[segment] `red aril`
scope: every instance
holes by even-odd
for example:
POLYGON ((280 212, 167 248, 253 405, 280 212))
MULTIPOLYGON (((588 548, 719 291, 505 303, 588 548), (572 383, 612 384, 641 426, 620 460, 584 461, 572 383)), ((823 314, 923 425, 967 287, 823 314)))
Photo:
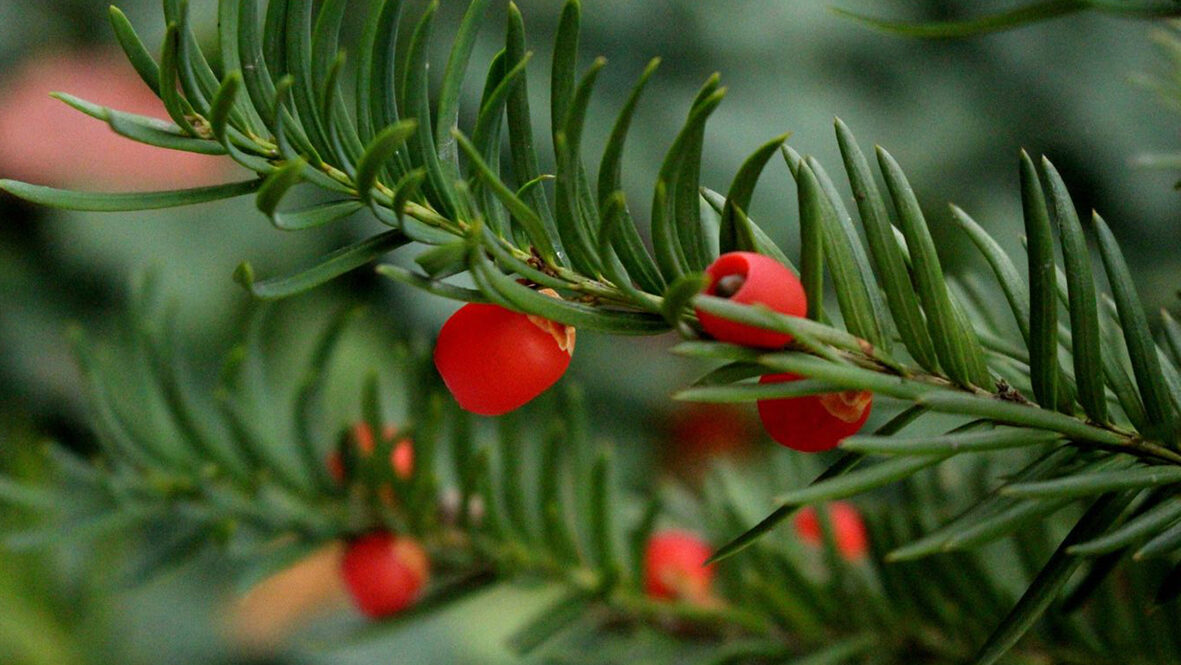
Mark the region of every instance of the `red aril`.
POLYGON ((415 540, 383 531, 371 533, 351 541, 348 545, 342 563, 342 572, 346 585, 355 604, 360 611, 371 618, 380 618, 392 615, 412 605, 418 598, 429 577, 429 560, 427 554, 415 540))
MULTIPOLYGON (((858 560, 865 556, 868 550, 868 539, 866 527, 859 512, 852 504, 842 501, 835 501, 827 506, 828 516, 832 527, 834 539, 838 549, 845 558, 851 561, 858 560)), ((793 524, 798 535, 804 542, 819 546, 823 539, 818 516, 815 508, 809 506, 801 509, 794 517, 793 524)))
POLYGON ((462 408, 476 414, 492 416, 515 410, 543 392, 559 380, 569 366, 575 343, 575 328, 534 316, 512 311, 493 304, 470 303, 461 308, 447 320, 440 331, 434 353, 434 362, 447 387, 462 408))
MULTIPOLYGON (((762 304, 773 310, 790 316, 803 317, 807 315, 807 300, 802 284, 795 274, 782 264, 767 256, 751 252, 731 252, 722 255, 706 269, 708 281, 703 293, 732 300, 744 304, 762 304)), ((732 321, 698 309, 696 313, 705 331, 715 339, 745 346, 764 348, 781 348, 791 340, 791 336, 732 321)))
POLYGON ((646 593, 653 598, 669 600, 684 600, 701 604, 709 604, 712 598, 711 587, 715 569, 705 564, 712 551, 709 545, 694 533, 678 530, 666 530, 654 533, 647 544, 644 559, 644 583, 646 593))
MULTIPOLYGON (((834 448, 845 438, 859 431, 868 418, 872 407, 872 394, 864 391, 844 391, 840 392, 791 398, 758 400, 757 405, 760 419, 766 432, 778 443, 801 452, 820 452, 834 448)), ((776 383, 800 380, 798 375, 786 373, 761 376, 760 384, 776 383)))

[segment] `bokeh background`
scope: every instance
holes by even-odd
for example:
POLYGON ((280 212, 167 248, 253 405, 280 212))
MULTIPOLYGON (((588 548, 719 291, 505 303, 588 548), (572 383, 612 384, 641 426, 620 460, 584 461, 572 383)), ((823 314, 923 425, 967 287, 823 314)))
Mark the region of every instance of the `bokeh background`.
MULTIPOLYGON (((830 0, 584 0, 583 63, 600 53, 609 59, 592 104, 584 143, 591 165, 632 82, 653 55, 665 58, 633 125, 625 163, 626 184, 633 201, 648 201, 659 163, 700 83, 717 70, 730 92, 708 128, 703 183, 722 191, 746 155, 771 136, 793 131, 790 145, 840 172, 831 120, 839 115, 867 146, 885 145, 907 170, 928 213, 943 258, 953 274, 977 273, 984 267, 950 223, 946 203, 961 205, 1011 251, 1020 252, 1021 217, 1015 165, 1019 148, 1050 156, 1070 185, 1080 210, 1100 209, 1129 254, 1147 308, 1177 311, 1181 253, 1181 195, 1174 188, 1178 173, 1135 166, 1138 155, 1181 151, 1178 115, 1134 80, 1145 74, 1168 76, 1167 62, 1149 34, 1163 25, 1087 14, 991 36, 947 42, 921 42, 876 33, 828 11, 830 0)), ((92 445, 81 381, 66 344, 65 327, 77 321, 96 339, 117 336, 135 277, 154 270, 178 314, 180 345, 209 382, 217 375, 219 357, 239 335, 252 302, 229 275, 246 258, 263 274, 278 274, 377 227, 363 218, 320 232, 286 234, 272 229, 248 198, 174 211, 125 214, 73 213, 36 208, 5 196, 0 199, 0 470, 36 477, 35 446, 50 437, 85 452, 92 445)), ((359 639, 337 639, 360 620, 342 607, 293 637, 281 638, 247 654, 223 629, 230 590, 225 564, 209 556, 142 587, 112 585, 109 572, 134 544, 113 542, 95 552, 64 542, 51 550, 0 554, 0 662, 21 665, 69 663, 372 663, 396 653, 407 662, 514 662, 500 644, 527 608, 545 601, 547 589, 500 589, 441 616, 359 639)), ((163 116, 152 95, 123 60, 111 37, 105 0, 0 1, 0 177, 83 189, 150 190, 206 184, 240 177, 228 160, 139 147, 47 96, 57 89, 120 109, 163 116)), ((637 484, 654 464, 690 486, 712 456, 775 454, 751 425, 752 409, 692 410, 667 398, 698 369, 665 353, 673 337, 619 340, 583 333, 568 379, 585 387, 595 438, 614 442, 637 484)), ((345 345, 342 374, 382 356, 390 333, 428 338, 455 306, 381 281, 365 270, 280 306, 283 333, 275 353, 300 348, 339 308, 366 303, 370 313, 345 345)), ((771 163, 751 212, 791 254, 797 244, 795 191, 782 162, 771 163)), ((847 9, 917 21, 955 18, 1015 5, 1007 0, 831 0, 847 9)), ((530 73, 536 108, 547 108, 548 57, 561 2, 520 0, 535 55, 530 73)), ((483 69, 503 37, 504 2, 491 8, 466 89, 469 99, 479 94, 483 69)), ((118 2, 149 44, 158 44, 164 31, 158 1, 124 0, 118 2)), ((195 29, 208 47, 215 45, 214 1, 193 0, 195 29)), ((442 5, 436 34, 450 36, 467 3, 449 0, 442 5)), ((449 40, 439 38, 434 59, 439 74, 449 40)), ((365 3, 357 2, 350 29, 358 31, 365 3)), ((0 528, 22 519, 0 512, 0 528)), ((549 133, 545 118, 537 118, 536 132, 549 133)), ((412 16, 426 3, 409 1, 412 16)))

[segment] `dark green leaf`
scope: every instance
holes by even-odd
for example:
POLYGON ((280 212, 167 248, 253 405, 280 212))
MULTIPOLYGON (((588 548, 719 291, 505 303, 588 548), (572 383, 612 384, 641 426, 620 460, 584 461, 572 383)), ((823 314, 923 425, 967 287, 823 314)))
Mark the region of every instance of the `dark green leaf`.
POLYGON ((1078 610, 1090 599, 1095 596, 1096 592, 1103 583, 1109 579, 1124 557, 1125 552, 1117 552, 1090 561, 1085 569, 1085 573, 1077 582, 1066 588, 1061 594, 1058 609, 1064 614, 1069 614, 1078 610))
POLYGON ((1181 482, 1181 468, 1161 466, 1095 473, 1077 474, 1057 479, 1011 485, 1001 491, 1006 495, 1025 498, 1076 498, 1123 490, 1138 490, 1169 485, 1181 482))
MULTIPOLYGON (((299 123, 318 156, 332 154, 331 145, 327 138, 325 119, 320 113, 316 98, 312 66, 313 60, 312 44, 313 0, 287 0, 284 54, 286 59, 285 73, 294 77, 291 96, 299 123)), ((309 155, 314 166, 318 166, 319 159, 309 155)))
POLYGON ((898 367, 895 361, 866 342, 842 330, 817 322, 776 312, 760 305, 746 305, 722 298, 701 294, 695 298, 694 306, 710 313, 735 321, 774 331, 786 333, 798 338, 811 339, 849 352, 865 354, 891 367, 898 367))
POLYGON ((1130 373, 1130 364, 1123 335, 1116 325, 1101 325, 1104 341, 1107 352, 1102 354, 1104 376, 1107 386, 1115 395, 1128 420, 1139 431, 1145 431, 1147 420, 1143 404, 1130 373))
POLYGON ((768 161, 788 138, 791 134, 784 134, 766 143, 748 157, 742 165, 732 181, 726 197, 726 205, 722 213, 719 232, 719 252, 724 253, 738 250, 747 251, 756 251, 755 241, 749 226, 740 224, 735 210, 748 211, 759 178, 768 161))
POLYGON ((960 415, 982 417, 1013 425, 1044 429, 1059 432, 1073 439, 1118 446, 1130 444, 1126 437, 1112 431, 1091 426, 1069 416, 1048 410, 1012 402, 944 391, 926 393, 918 398, 919 403, 935 411, 960 415))
POLYGON ((928 454, 955 454, 971 452, 986 452, 1011 448, 1044 445, 1063 440, 1060 434, 1035 429, 1013 428, 998 428, 992 431, 955 433, 910 437, 882 437, 862 435, 854 435, 842 441, 841 445, 843 449, 870 454, 896 454, 905 455, 928 454))
POLYGON ((162 148, 212 155, 224 155, 227 151, 216 142, 205 138, 197 138, 186 134, 173 124, 150 117, 127 113, 94 104, 65 93, 54 93, 50 95, 78 110, 107 123, 115 133, 138 142, 162 148))
POLYGON ((972 330, 963 328, 955 316, 933 240, 916 197, 900 167, 884 149, 878 148, 877 154, 882 171, 898 212, 904 234, 912 256, 916 285, 927 319, 927 325, 941 364, 949 377, 961 385, 991 386, 992 380, 983 364, 979 343, 972 330))
POLYGON ((1003 537, 1016 533, 1022 528, 1032 523, 1040 523, 1050 518, 1050 516, 1068 506, 1072 500, 1023 501, 1016 503, 980 520, 968 522, 959 528, 940 530, 943 536, 942 551, 967 550, 977 548, 1003 537))
MULTIPOLYGON (((819 186, 814 177, 809 180, 798 183, 797 194, 800 222, 800 278, 806 295, 808 319, 815 321, 824 321, 824 288, 823 283, 825 258, 824 229, 820 207, 819 186)), ((797 177, 801 172, 797 170, 797 177)))
POLYGON ((458 125, 460 92, 479 29, 484 20, 489 0, 471 0, 455 38, 444 73, 438 100, 435 126, 436 132, 435 140, 439 156, 443 161, 457 164, 458 155, 455 144, 455 140, 451 133, 458 125))
POLYGON ((262 34, 262 49, 264 53, 266 64, 275 77, 282 77, 289 74, 286 55, 287 41, 288 16, 292 0, 269 0, 266 5, 266 11, 262 34))
POLYGON ((211 131, 215 139, 224 146, 229 143, 228 134, 230 126, 230 113, 234 106, 239 91, 243 85, 242 73, 238 70, 233 70, 228 73, 214 97, 211 103, 210 114, 209 118, 211 131))
MULTIPOLYGON (((706 121, 723 99, 726 90, 717 88, 717 78, 715 74, 703 87, 698 102, 694 104, 686 122, 667 152, 658 176, 652 207, 651 232, 656 261, 666 281, 671 281, 694 268, 689 262, 691 254, 695 256, 703 239, 699 222, 696 228, 692 228, 693 220, 681 220, 677 218, 676 202, 681 185, 679 176, 683 161, 687 159, 694 159, 695 152, 700 146, 706 121), (690 247, 684 247, 687 238, 690 242, 690 247)), ((696 194, 697 182, 693 186, 696 194)))
POLYGON ((1138 561, 1171 555, 1181 548, 1181 523, 1176 523, 1165 529, 1146 543, 1133 554, 1133 558, 1138 561))
POLYGON ((702 291, 707 283, 706 275, 699 273, 691 273, 682 276, 672 283, 663 296, 663 302, 661 306, 661 313, 670 326, 676 326, 681 322, 682 313, 696 295, 702 291))
POLYGON ((431 279, 443 279, 467 270, 466 259, 469 251, 466 241, 458 240, 451 243, 433 248, 416 256, 415 261, 427 274, 431 279))
POLYGON ((1013 609, 976 653, 972 661, 974 665, 992 665, 1011 649, 1041 616, 1053 601, 1058 592, 1082 562, 1082 558, 1070 556, 1066 551, 1073 545, 1088 540, 1105 531, 1120 515, 1130 498, 1110 495, 1099 499, 1076 524, 1039 573, 1013 609))
POLYGON ((1025 282, 1008 256, 996 241, 977 223, 957 206, 952 205, 950 209, 954 221, 966 232, 990 265, 1006 297, 1023 338, 1028 345, 1030 337, 1029 323, 1030 319, 1030 305, 1028 292, 1019 287, 1025 282))
POLYGON ((1113 234, 1100 216, 1095 213, 1094 218, 1099 247, 1119 316, 1132 365, 1143 402, 1149 426, 1163 428, 1162 434, 1171 431, 1174 421, 1173 411, 1154 342, 1130 272, 1113 234))
MULTIPOLYGON (((257 0, 238 0, 236 4, 238 8, 237 33, 239 58, 241 59, 241 71, 250 101, 250 105, 257 111, 265 125, 274 132, 275 127, 276 109, 271 105, 275 95, 275 86, 263 54, 263 44, 259 33, 257 0)), ((272 2, 271 6, 278 6, 279 2, 272 2)))
POLYGON ((870 253, 877 268, 891 313, 905 346, 921 367, 932 371, 937 369, 936 354, 903 255, 894 238, 894 233, 884 199, 880 193, 867 161, 848 128, 838 118, 835 122, 837 136, 846 171, 865 231, 870 253))
MULTIPOLYGON (((741 209, 734 209, 735 219, 737 225, 748 230, 754 240, 756 251, 769 256, 786 266, 794 272, 798 272, 795 265, 765 231, 760 227, 741 209)), ((724 213, 726 200, 724 196, 706 187, 700 189, 702 198, 716 214, 720 216, 724 213)))
MULTIPOLYGON (((535 150, 529 100, 527 76, 522 75, 520 81, 511 92, 507 104, 507 121, 512 169, 517 185, 523 189, 525 183, 536 181, 541 175, 535 150)), ((532 243, 540 249, 544 246, 556 248, 559 252, 545 256, 552 260, 560 260, 564 265, 566 258, 558 246, 550 207, 543 188, 536 187, 523 192, 524 200, 540 221, 540 225, 548 239, 544 244, 538 244, 537 240, 531 237, 532 243)), ((514 66, 526 58, 524 23, 520 12, 515 4, 509 1, 506 36, 506 66, 514 66)), ((561 125, 554 125, 554 131, 558 129, 561 125)))
POLYGON ((554 40, 550 93, 551 97, 551 129, 556 147, 557 134, 566 126, 567 115, 574 98, 581 15, 581 4, 579 0, 567 0, 564 4, 554 40))
POLYGON ((922 470, 940 463, 948 458, 948 454, 938 455, 908 456, 890 459, 842 476, 813 484, 808 487, 788 492, 777 497, 776 501, 783 505, 801 505, 846 498, 875 489, 911 476, 922 470))
MULTIPOLYGON (((1016 500, 1000 495, 1000 487, 990 491, 951 521, 913 541, 897 547, 883 556, 886 562, 907 561, 929 556, 943 551, 943 547, 949 538, 1000 513, 1015 504, 1016 500)), ((1039 479, 1057 473, 1077 457, 1077 451, 1071 447, 1061 446, 1048 451, 1010 476, 1006 484, 1039 479)))
POLYGON ((1069 290, 1069 303, 1075 375, 1079 400, 1090 419, 1100 423, 1107 421, 1106 395, 1104 389, 1100 331, 1097 306, 1098 300, 1094 283, 1089 251, 1078 216, 1064 183, 1054 166, 1043 156, 1041 167, 1049 200, 1060 231, 1065 269, 1069 290))
POLYGON ((242 263, 236 271, 233 278, 258 298, 270 300, 288 297, 316 287, 375 260, 386 253, 406 244, 411 240, 398 231, 392 230, 372 237, 358 243, 335 250, 322 258, 315 266, 287 276, 256 283, 250 263, 242 263))
POLYGON ((159 66, 145 46, 124 13, 118 8, 112 5, 109 9, 109 16, 116 38, 128 59, 141 78, 158 97, 160 94, 160 71, 159 66))
POLYGON ((1005 11, 959 21, 949 21, 914 23, 877 19, 838 8, 832 9, 837 14, 882 31, 913 37, 932 39, 956 39, 1012 29, 1027 24, 1081 11, 1088 7, 1087 0, 1033 0, 1028 4, 1005 11))
POLYGON ((361 210, 365 206, 357 200, 341 200, 325 202, 288 212, 274 212, 271 218, 276 228, 287 231, 297 231, 316 227, 345 218, 361 210))
MULTIPOLYGON (((397 124, 400 120, 397 95, 398 79, 395 58, 398 40, 398 28, 403 2, 399 0, 369 0, 369 18, 362 36, 357 77, 357 114, 359 125, 359 134, 362 142, 367 143, 383 128, 397 124)), ((392 178, 401 178, 410 167, 406 154, 400 150, 395 152, 394 166, 391 170, 392 178)))
POLYGON ((381 264, 376 269, 377 273, 381 275, 414 287, 437 296, 464 302, 487 302, 488 298, 481 292, 456 286, 422 276, 396 265, 390 264, 381 264))
POLYGON ((358 133, 342 97, 343 92, 339 83, 339 79, 344 69, 346 57, 342 50, 332 62, 319 101, 320 114, 324 119, 325 133, 335 159, 337 170, 343 171, 349 178, 355 178, 356 164, 363 152, 365 146, 361 144, 358 133))
POLYGON ((153 470, 168 473, 172 462, 153 445, 139 440, 130 433, 122 417, 116 409, 93 352, 85 340, 81 328, 71 327, 67 332, 73 353, 85 384, 92 420, 99 442, 107 456, 133 468, 153 470))
POLYGON ((1020 158, 1021 188, 1025 228, 1028 240, 1028 254, 1031 307, 1030 312, 1030 336, 1029 343, 1032 387, 1038 403, 1045 408, 1054 409, 1059 405, 1058 376, 1057 301, 1056 292, 1054 247, 1049 215, 1044 195, 1033 163, 1026 151, 1021 151, 1020 158))
POLYGON ((293 417, 297 437, 308 473, 314 477, 322 491, 331 492, 337 485, 328 472, 328 466, 324 463, 323 452, 317 446, 314 429, 317 422, 323 420, 323 414, 317 412, 316 407, 326 385, 327 368, 333 352, 347 327, 359 315, 360 309, 344 309, 334 316, 317 338, 309 359, 303 371, 296 396, 293 417))
MULTIPOLYGON (((808 159, 798 170, 797 181, 800 192, 801 233, 805 226, 817 225, 814 233, 821 235, 827 268, 832 276, 841 312, 846 326, 852 334, 880 346, 882 337, 866 283, 862 276, 849 239, 841 226, 834 204, 825 191, 812 168, 816 160, 808 159)), ((813 253, 804 251, 802 256, 807 257, 813 253)), ((823 297, 821 290, 816 297, 823 297)))
POLYGON ((1167 310, 1162 309, 1161 312, 1166 342, 1174 357, 1174 362, 1181 366, 1181 325, 1171 316, 1167 310))
MULTIPOLYGON (((627 254, 630 250, 626 247, 631 243, 626 237, 636 232, 634 224, 626 210, 626 199, 623 192, 617 192, 605 201, 601 213, 603 219, 598 238, 598 252, 603 261, 604 275, 609 281, 626 294, 637 307, 650 310, 659 310, 659 303, 650 295, 642 292, 633 286, 631 277, 632 261, 638 260, 655 266, 641 244, 638 249, 643 252, 641 257, 633 256, 626 266, 619 253, 627 254), (631 227, 629 232, 622 227, 631 227)), ((640 272, 645 269, 637 268, 640 272)))
POLYGON ((1112 553, 1127 547, 1144 538, 1157 535, 1167 528, 1181 520, 1181 499, 1170 498, 1134 517, 1121 526, 1094 539, 1071 547, 1069 553, 1082 556, 1092 556, 1112 553))
POLYGON ((204 386, 198 387, 186 371, 184 362, 170 345, 175 345, 175 317, 170 317, 163 340, 157 340, 155 334, 147 329, 148 321, 142 321, 137 324, 141 334, 147 357, 148 373, 157 386, 169 416, 179 432, 180 437, 192 451, 195 456, 208 461, 241 482, 249 482, 248 478, 251 472, 248 462, 222 438, 209 432, 209 425, 217 420, 217 416, 197 398, 204 393, 204 386))
MULTIPOLYGON (((184 0, 180 5, 179 12, 174 16, 169 16, 167 20, 177 22, 181 41, 179 55, 178 71, 181 83, 189 102, 203 114, 207 114, 210 101, 221 83, 213 71, 198 43, 192 29, 188 7, 188 0, 184 0)), ((241 116, 235 112, 236 121, 241 125, 241 116)), ((171 0, 166 0, 165 7, 169 5, 171 0)))
POLYGON ((456 137, 460 147, 467 155, 481 177, 524 228, 533 245, 543 257, 551 261, 556 260, 556 251, 551 242, 543 220, 525 201, 517 197, 515 193, 505 185, 489 166, 483 161, 474 145, 458 132, 456 137))
POLYGON ((574 268, 585 275, 596 276, 601 272, 594 241, 595 228, 590 227, 593 211, 585 210, 581 204, 579 194, 581 179, 584 175, 580 155, 581 135, 590 96, 598 74, 606 61, 600 57, 593 64, 580 82, 566 109, 563 128, 554 133, 557 174, 555 182, 555 219, 559 236, 574 268))
POLYGON ((831 382, 842 386, 847 390, 863 390, 890 396, 909 401, 937 397, 949 391, 920 382, 900 378, 846 364, 829 362, 811 355, 794 352, 785 352, 761 356, 759 360, 763 365, 776 371, 794 373, 831 382))
MULTIPOLYGON (((841 233, 834 232, 828 241, 848 248, 860 287, 866 292, 874 318, 874 328, 877 332, 866 337, 868 341, 887 350, 890 348, 890 336, 884 332, 888 327, 888 320, 886 316, 886 307, 867 253, 851 217, 835 185, 819 161, 809 156, 806 161, 834 209, 841 233)), ((788 148, 784 145, 783 152, 788 154, 788 148)), ((837 256, 838 250, 832 253, 837 256)))
MULTIPOLYGON (((603 225, 608 225, 608 216, 605 211, 608 207, 610 198, 622 189, 622 160, 625 142, 638 101, 648 81, 654 73, 660 62, 660 58, 654 58, 647 66, 618 116, 600 162, 598 185, 598 203, 603 212, 603 225)), ((664 291, 665 285, 663 277, 644 245, 633 220, 627 209, 625 200, 620 200, 623 205, 620 212, 622 216, 618 223, 618 237, 610 241, 620 261, 635 281, 647 292, 658 293, 664 291)))
POLYGON ((191 106, 180 94, 178 86, 178 51, 180 47, 180 35, 176 24, 170 23, 166 30, 160 66, 160 79, 158 91, 166 109, 175 124, 188 134, 194 136, 199 135, 188 117, 192 110, 191 106))
POLYGON ((404 108, 407 115, 417 120, 417 130, 408 142, 408 152, 415 167, 425 167, 427 174, 427 194, 435 208, 444 216, 455 217, 460 209, 452 178, 445 174, 436 147, 430 109, 428 50, 433 24, 433 19, 438 8, 438 0, 431 0, 414 31, 406 60, 404 108))
POLYGON ((63 497, 59 495, 48 487, 18 482, 0 475, 0 501, 9 505, 36 511, 49 511, 60 509, 63 505, 63 497))
MULTIPOLYGON (((245 3, 241 0, 218 0, 218 27, 220 63, 223 74, 223 88, 225 78, 237 71, 238 83, 242 83, 243 60, 241 54, 241 32, 240 21, 242 9, 238 6, 245 3)), ((250 104, 240 100, 236 106, 238 112, 243 114, 247 124, 244 128, 257 135, 264 135, 265 125, 259 112, 250 104)), ((215 111, 211 109, 211 122, 215 111)))
POLYGON ((262 181, 257 179, 190 189, 137 193, 98 193, 80 192, 33 185, 11 180, 0 180, 0 188, 18 197, 37 204, 71 210, 101 211, 105 212, 134 211, 175 207, 225 199, 252 193, 259 189, 262 181))
MULTIPOLYGON (((815 379, 802 379, 795 381, 763 384, 759 383, 749 383, 699 386, 684 389, 674 394, 673 398, 678 400, 717 403, 744 403, 772 399, 783 399, 837 392, 843 389, 843 385, 815 379)), ((766 373, 764 368, 759 374, 766 373)))
POLYGON ((499 495, 505 509, 505 516, 518 538, 523 541, 533 540, 537 532, 528 513, 527 504, 526 489, 522 483, 513 481, 524 473, 522 458, 520 420, 518 415, 510 412, 497 420, 497 434, 500 456, 499 495))
POLYGON ((333 58, 340 55, 339 37, 341 28, 348 6, 347 0, 323 0, 316 16, 311 38, 312 72, 314 81, 323 95, 323 88, 333 64, 333 58))
POLYGON ((381 170, 416 129, 416 121, 406 120, 385 128, 376 135, 366 148, 357 166, 356 182, 358 194, 367 205, 372 199, 372 191, 377 182, 381 170))

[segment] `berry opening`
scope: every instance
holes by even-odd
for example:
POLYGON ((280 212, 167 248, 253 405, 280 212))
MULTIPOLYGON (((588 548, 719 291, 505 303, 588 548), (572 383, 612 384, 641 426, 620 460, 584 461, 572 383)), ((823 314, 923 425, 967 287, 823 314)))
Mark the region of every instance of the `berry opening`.
POLYGON ((713 290, 713 295, 719 297, 728 299, 732 297, 740 291, 744 285, 746 281, 745 275, 737 274, 729 274, 717 280, 713 290))

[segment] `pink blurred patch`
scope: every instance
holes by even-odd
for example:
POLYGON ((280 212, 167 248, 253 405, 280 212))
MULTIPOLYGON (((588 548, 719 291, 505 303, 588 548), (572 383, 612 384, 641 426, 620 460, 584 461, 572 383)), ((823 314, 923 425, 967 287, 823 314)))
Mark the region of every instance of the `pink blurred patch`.
POLYGON ((721 457, 740 458, 752 451, 754 443, 760 436, 757 424, 749 410, 727 404, 681 404, 663 425, 667 436, 663 451, 664 462, 667 468, 688 480, 699 480, 721 457))
POLYGON ((117 135, 103 122, 85 115, 48 95, 52 92, 65 92, 100 105, 132 113, 168 119, 162 103, 145 85, 121 53, 77 51, 41 54, 22 64, 0 82, 0 176, 47 185, 112 190, 148 190, 190 187, 221 183, 231 178, 234 165, 227 157, 208 156, 148 146, 117 135))

